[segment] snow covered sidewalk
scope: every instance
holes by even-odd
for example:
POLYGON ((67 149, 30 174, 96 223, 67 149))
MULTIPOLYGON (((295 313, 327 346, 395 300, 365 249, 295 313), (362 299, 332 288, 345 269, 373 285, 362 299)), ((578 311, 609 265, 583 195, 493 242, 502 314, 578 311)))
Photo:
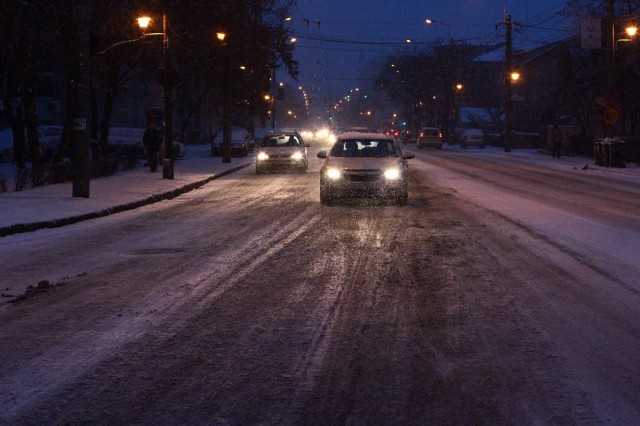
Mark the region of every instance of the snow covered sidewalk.
POLYGON ((188 145, 185 156, 174 163, 174 179, 163 179, 161 167, 157 173, 151 173, 148 167, 143 167, 141 162, 132 170, 121 172, 109 177, 92 179, 90 183, 90 198, 72 197, 72 183, 54 184, 18 192, 0 193, 0 236, 62 226, 135 208, 162 200, 172 198, 198 187, 216 178, 235 171, 253 163, 253 156, 242 158, 232 158, 231 163, 222 163, 221 157, 211 157, 209 145, 188 145))

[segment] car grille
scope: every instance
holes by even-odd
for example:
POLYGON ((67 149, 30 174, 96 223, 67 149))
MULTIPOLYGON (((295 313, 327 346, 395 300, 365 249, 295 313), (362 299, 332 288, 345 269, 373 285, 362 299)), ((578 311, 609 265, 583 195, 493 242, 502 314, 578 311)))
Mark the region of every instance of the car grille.
POLYGON ((377 181, 381 179, 383 175, 382 171, 377 169, 346 169, 344 172, 344 178, 353 182, 373 182, 377 181))
POLYGON ((269 154, 269 158, 272 159, 287 159, 291 158, 291 154, 269 154))

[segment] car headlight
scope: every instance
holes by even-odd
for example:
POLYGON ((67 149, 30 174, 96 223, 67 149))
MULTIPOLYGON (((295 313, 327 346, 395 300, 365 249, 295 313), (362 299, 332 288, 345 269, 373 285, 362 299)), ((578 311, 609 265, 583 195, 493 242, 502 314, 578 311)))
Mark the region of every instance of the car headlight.
POLYGON ((332 167, 331 167, 327 169, 325 174, 329 179, 336 180, 340 178, 342 174, 340 170, 336 168, 332 167))
POLYGON ((303 155, 302 153, 298 151, 291 155, 291 158, 294 160, 299 161, 303 159, 303 155))
POLYGON ((393 168, 385 170, 384 175, 385 179, 390 180, 396 180, 400 178, 401 174, 400 175, 400 170, 396 168, 393 168))
POLYGON ((269 156, 267 153, 263 152, 259 152, 257 155, 257 160, 261 161, 266 160, 270 157, 269 156))

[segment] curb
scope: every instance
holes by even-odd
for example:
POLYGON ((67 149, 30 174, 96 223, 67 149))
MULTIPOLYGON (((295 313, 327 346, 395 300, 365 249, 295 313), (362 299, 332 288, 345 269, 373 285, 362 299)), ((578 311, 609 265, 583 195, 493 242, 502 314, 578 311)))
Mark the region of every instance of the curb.
POLYGON ((0 227, 0 237, 46 229, 56 228, 65 226, 88 220, 104 217, 116 213, 132 210, 143 206, 152 204, 157 202, 174 198, 198 188, 214 180, 250 166, 253 163, 247 163, 230 169, 178 188, 161 193, 152 195, 141 200, 134 201, 90 213, 60 219, 24 224, 16 224, 4 227, 0 227))

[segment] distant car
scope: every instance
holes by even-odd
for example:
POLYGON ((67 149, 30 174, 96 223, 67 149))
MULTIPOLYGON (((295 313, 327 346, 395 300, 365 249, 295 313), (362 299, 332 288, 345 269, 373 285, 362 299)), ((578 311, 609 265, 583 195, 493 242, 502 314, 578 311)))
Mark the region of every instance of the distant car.
POLYGON ((381 196, 390 197, 398 204, 406 204, 408 197, 408 160, 414 158, 414 154, 410 153, 403 154, 394 137, 378 133, 363 133, 350 132, 340 135, 338 139, 329 152, 325 151, 320 151, 317 156, 326 160, 320 171, 320 199, 322 204, 332 204, 335 199, 343 197, 381 196))
POLYGON ((392 136, 395 138, 399 138, 401 134, 400 130, 394 129, 389 129, 383 132, 388 136, 392 136))
POLYGON ((256 173, 259 174, 263 173, 267 170, 280 169, 295 170, 305 174, 308 168, 307 148, 309 145, 305 144, 299 133, 294 131, 286 132, 273 132, 263 138, 257 147, 255 161, 256 173))
MULTIPOLYGON (((251 145, 255 143, 252 137, 248 131, 241 127, 233 127, 231 133, 231 156, 238 157, 243 157, 247 156, 251 145)), ((211 150, 212 156, 223 156, 223 132, 221 129, 211 142, 211 150)))
POLYGON ((458 135, 458 140, 462 148, 466 148, 470 146, 478 146, 481 148, 485 148, 486 142, 485 134, 481 129, 475 128, 469 128, 465 129, 462 129, 458 135))
POLYGON ((443 140, 442 133, 439 128, 435 127, 427 127, 419 130, 418 137, 416 143, 416 148, 421 149, 427 147, 442 149, 443 144, 443 140))
POLYGON ((410 129, 406 129, 401 132, 401 137, 404 144, 412 143, 416 143, 417 142, 418 132, 415 131, 410 129))

